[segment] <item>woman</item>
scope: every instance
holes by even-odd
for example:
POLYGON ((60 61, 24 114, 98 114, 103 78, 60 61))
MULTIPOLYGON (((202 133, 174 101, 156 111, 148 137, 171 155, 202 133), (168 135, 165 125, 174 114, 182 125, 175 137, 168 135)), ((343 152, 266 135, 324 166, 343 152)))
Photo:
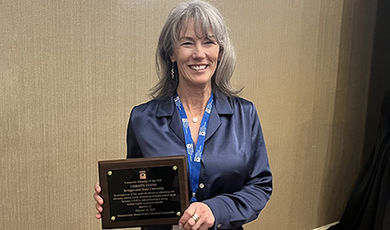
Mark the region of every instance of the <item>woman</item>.
MULTIPOLYGON (((252 103, 237 96, 238 91, 231 88, 230 81, 235 63, 235 56, 224 21, 217 9, 204 1, 193 1, 186 3, 181 3, 171 11, 161 33, 156 53, 157 72, 161 81, 152 89, 153 100, 133 108, 128 126, 127 145, 127 158, 178 155, 187 155, 188 159, 190 188, 192 192, 191 203, 180 219, 178 224, 185 229, 242 229, 242 225, 257 218, 270 197, 272 189, 272 178, 260 124, 255 107, 252 103)), ((96 184, 94 197, 97 202, 98 217, 99 219, 103 201, 99 195, 100 187, 96 184)), ((165 229, 157 227, 153 229, 165 229)))

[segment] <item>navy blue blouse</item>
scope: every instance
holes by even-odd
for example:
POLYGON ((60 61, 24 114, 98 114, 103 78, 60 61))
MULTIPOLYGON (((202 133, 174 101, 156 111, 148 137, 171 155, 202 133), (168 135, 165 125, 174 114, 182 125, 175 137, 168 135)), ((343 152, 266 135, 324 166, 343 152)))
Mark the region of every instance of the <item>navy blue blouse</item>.
MULTIPOLYGON (((242 229, 242 225, 257 218, 260 212, 265 206, 272 192, 272 178, 262 131, 256 109, 253 103, 239 97, 228 97, 218 91, 215 95, 214 104, 210 117, 206 137, 204 150, 201 162, 199 185, 196 195, 197 200, 206 203, 211 209, 215 217, 214 229, 242 229)), ((127 158, 181 155, 186 155, 185 141, 180 117, 172 97, 166 100, 153 100, 133 108, 128 126, 127 139, 127 158)), ((156 227, 147 229, 165 229, 156 227)))

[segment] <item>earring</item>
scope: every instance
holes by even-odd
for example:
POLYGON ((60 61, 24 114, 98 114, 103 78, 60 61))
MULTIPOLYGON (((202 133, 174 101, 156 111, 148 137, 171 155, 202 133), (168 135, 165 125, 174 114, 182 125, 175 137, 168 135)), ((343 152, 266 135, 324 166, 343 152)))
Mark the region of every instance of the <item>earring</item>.
POLYGON ((174 80, 175 76, 174 68, 174 64, 172 62, 171 71, 171 79, 174 80))

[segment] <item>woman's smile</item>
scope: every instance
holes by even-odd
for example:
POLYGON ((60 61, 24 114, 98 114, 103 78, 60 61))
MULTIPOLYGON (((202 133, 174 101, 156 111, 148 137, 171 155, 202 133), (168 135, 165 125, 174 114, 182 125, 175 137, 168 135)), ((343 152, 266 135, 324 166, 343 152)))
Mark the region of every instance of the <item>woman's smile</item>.
POLYGON ((201 71, 206 69, 208 66, 209 65, 190 65, 189 67, 194 70, 198 72, 202 72, 201 71))

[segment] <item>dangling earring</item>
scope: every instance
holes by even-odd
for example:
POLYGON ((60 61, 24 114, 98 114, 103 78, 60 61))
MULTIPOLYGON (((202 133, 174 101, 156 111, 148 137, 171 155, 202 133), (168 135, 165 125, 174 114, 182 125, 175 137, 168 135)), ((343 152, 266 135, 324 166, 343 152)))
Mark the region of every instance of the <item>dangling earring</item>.
POLYGON ((171 71, 171 79, 174 80, 175 76, 174 68, 174 64, 172 62, 171 71))

